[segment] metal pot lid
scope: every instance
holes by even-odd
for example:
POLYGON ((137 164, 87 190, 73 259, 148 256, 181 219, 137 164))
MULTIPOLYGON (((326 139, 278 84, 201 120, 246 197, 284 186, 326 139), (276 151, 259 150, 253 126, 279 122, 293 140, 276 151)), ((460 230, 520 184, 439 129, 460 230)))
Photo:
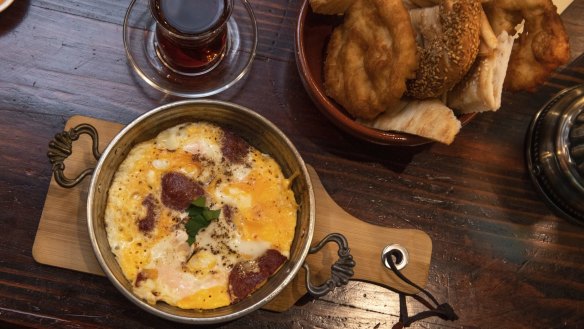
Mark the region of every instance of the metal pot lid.
POLYGON ((577 223, 584 225, 584 84, 563 90, 553 97, 535 116, 530 126, 527 137, 527 160, 528 170, 534 184, 545 200, 558 215, 577 223))

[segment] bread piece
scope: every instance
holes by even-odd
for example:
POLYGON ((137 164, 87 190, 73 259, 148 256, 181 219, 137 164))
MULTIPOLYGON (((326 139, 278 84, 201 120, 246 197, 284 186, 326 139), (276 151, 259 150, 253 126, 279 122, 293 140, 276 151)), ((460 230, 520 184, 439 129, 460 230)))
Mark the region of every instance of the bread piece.
MULTIPOLYGON (((428 7, 432 6, 437 5, 443 0, 403 0, 404 4, 409 11, 409 9, 420 8, 428 7)), ((480 0, 481 3, 488 3, 492 1, 493 0, 480 0)), ((557 0, 560 1, 571 1, 569 0, 557 0)))
POLYGON ((497 36, 494 32, 491 26, 487 16, 483 9, 481 8, 480 36, 480 40, 478 56, 482 56, 491 55, 493 51, 498 45, 497 36))
POLYGON ((410 10, 411 21, 415 31, 420 55, 419 67, 416 73, 416 78, 407 81, 407 90, 406 95, 417 99, 436 98, 444 94, 460 81, 469 70, 477 55, 480 37, 481 7, 480 0, 444 0, 437 6, 410 10))
POLYGON ((511 91, 535 91, 549 78, 553 71, 570 60, 570 48, 568 36, 562 21, 552 0, 526 1, 500 0, 493 0, 484 7, 493 30, 497 33, 504 31, 512 35, 519 34, 519 38, 515 41, 509 62, 504 89, 511 91))
POLYGON ((336 14, 341 15, 345 13, 348 8, 355 0, 308 0, 314 13, 323 14, 335 15, 336 14))
POLYGON ((325 92, 355 118, 371 119, 385 111, 391 111, 400 100, 406 88, 406 79, 413 77, 417 64, 415 40, 408 13, 401 0, 358 0, 346 11, 344 22, 334 30, 327 48, 327 54, 324 67, 324 80, 325 92))
POLYGON ((427 7, 434 6, 438 4, 440 0, 403 0, 405 6, 408 10, 411 9, 427 7))
POLYGON ((501 97, 509 60, 515 39, 503 31, 497 38, 498 47, 493 52, 490 56, 478 58, 472 69, 464 80, 456 86, 448 96, 448 106, 456 110, 457 113, 465 113, 491 111, 495 111, 499 109, 501 105, 501 97))
POLYGON ((439 99, 429 99, 427 100, 421 100, 403 101, 400 103, 399 110, 394 112, 387 112, 382 114, 373 120, 366 121, 362 121, 363 124, 381 130, 403 132, 424 137, 446 144, 451 144, 461 128, 461 122, 456 118, 451 109, 446 106, 439 99))

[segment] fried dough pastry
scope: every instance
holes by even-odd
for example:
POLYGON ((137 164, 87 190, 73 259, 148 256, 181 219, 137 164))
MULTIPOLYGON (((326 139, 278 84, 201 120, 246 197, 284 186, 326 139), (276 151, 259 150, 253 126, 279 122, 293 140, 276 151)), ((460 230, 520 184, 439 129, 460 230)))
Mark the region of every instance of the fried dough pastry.
POLYGON ((485 8, 495 34, 505 31, 512 35, 516 34, 515 27, 524 20, 523 32, 519 36, 514 45, 508 67, 504 88, 510 91, 519 91, 523 90, 534 91, 547 79, 556 68, 567 63, 570 58, 570 53, 568 37, 560 17, 551 0, 492 0, 485 8))
POLYGON ((406 88, 406 79, 413 77, 417 64, 415 39, 408 13, 401 0, 357 0, 345 14, 344 22, 334 30, 327 48, 327 56, 324 68, 324 82, 326 93, 356 118, 371 119, 385 111, 391 111, 401 98, 406 88))
POLYGON ((417 37, 420 60, 415 79, 408 80, 406 95, 417 99, 436 98, 444 94, 460 81, 469 70, 477 56, 480 38, 481 14, 481 5, 479 0, 444 0, 437 6, 414 9, 410 11, 411 21, 417 37))
POLYGON ((323 14, 336 15, 334 14, 342 15, 355 0, 309 0, 310 5, 314 13, 323 14))

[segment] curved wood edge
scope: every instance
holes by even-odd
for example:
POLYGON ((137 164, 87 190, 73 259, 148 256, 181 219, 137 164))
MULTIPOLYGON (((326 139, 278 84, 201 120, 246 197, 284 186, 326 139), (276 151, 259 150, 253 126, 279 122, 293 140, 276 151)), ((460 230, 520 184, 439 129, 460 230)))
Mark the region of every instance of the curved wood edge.
MULTIPOLYGON (((408 265, 401 271, 405 276, 418 285, 422 287, 427 283, 432 250, 432 242, 429 236, 423 231, 412 229, 397 229, 384 227, 367 223, 351 215, 337 205, 326 191, 318 175, 313 167, 307 166, 311 178, 315 194, 316 204, 316 221, 313 245, 330 233, 335 232, 343 234, 347 238, 351 252, 356 262, 354 280, 365 281, 410 294, 416 294, 418 290, 404 283, 394 274, 390 270, 385 268, 381 261, 381 253, 386 246, 392 244, 399 244, 407 249, 409 256, 408 265)), ((299 274, 284 291, 263 308, 274 311, 285 311, 307 293, 304 275, 299 274)), ((323 252, 308 256, 306 260, 311 269, 312 280, 319 282, 325 282, 330 274, 329 269, 336 259, 336 249, 332 246, 323 252)))
MULTIPOLYGON (((411 260, 401 273, 420 286, 424 286, 427 282, 432 246, 432 242, 426 233, 418 230, 388 228, 370 224, 353 217, 336 204, 326 191, 313 167, 307 166, 313 185, 316 202, 316 221, 313 245, 330 233, 335 232, 341 233, 348 239, 352 254, 356 263, 354 280, 372 282, 379 285, 409 293, 417 293, 415 289, 404 284, 381 264, 381 252, 386 245, 397 243, 403 245, 408 251, 411 260)), ((104 275, 94 255, 88 237, 85 208, 89 180, 85 181, 75 188, 65 189, 57 185, 52 177, 32 250, 33 258, 40 263, 100 275, 104 275)), ((274 311, 286 311, 307 293, 304 272, 300 271, 296 278, 273 300, 263 308, 274 311)), ((336 245, 330 244, 317 254, 309 255, 306 260, 311 269, 312 280, 316 283, 323 283, 330 275, 330 267, 337 258, 336 245)), ((73 116, 68 121, 64 129, 68 129, 81 123, 90 123, 97 128, 100 134, 100 149, 104 149, 112 138, 124 127, 120 124, 83 116, 73 116)), ((67 170, 73 174, 94 164, 94 160, 89 152, 74 152, 71 158, 67 160, 67 170)), ((91 141, 88 137, 78 141, 79 150, 91 150, 91 141)))

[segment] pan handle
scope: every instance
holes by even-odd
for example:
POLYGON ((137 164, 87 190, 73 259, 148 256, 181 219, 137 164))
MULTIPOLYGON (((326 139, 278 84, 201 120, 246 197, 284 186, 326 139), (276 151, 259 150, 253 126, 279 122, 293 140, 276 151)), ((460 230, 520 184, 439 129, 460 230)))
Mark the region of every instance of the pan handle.
POLYGON ((81 134, 88 134, 92 139, 93 144, 92 149, 93 155, 97 161, 101 155, 98 148, 99 140, 97 131, 91 124, 81 124, 76 126, 68 131, 64 131, 56 134, 53 140, 49 142, 49 148, 47 155, 52 165, 52 170, 56 182, 61 186, 67 188, 73 187, 80 183, 85 177, 93 173, 94 168, 90 168, 86 169, 75 178, 71 179, 65 176, 64 172, 65 168, 64 162, 72 153, 72 149, 73 141, 78 140, 81 134))
POLYGON ((310 270, 308 264, 305 262, 303 266, 306 272, 306 286, 308 291, 312 296, 317 297, 323 296, 335 288, 347 284, 349 280, 354 274, 353 268, 356 264, 351 254, 347 240, 341 233, 331 233, 322 240, 315 246, 309 249, 309 254, 313 254, 321 250, 328 242, 334 242, 339 246, 338 253, 339 258, 331 267, 331 278, 321 285, 316 286, 311 283, 310 278, 310 270))

